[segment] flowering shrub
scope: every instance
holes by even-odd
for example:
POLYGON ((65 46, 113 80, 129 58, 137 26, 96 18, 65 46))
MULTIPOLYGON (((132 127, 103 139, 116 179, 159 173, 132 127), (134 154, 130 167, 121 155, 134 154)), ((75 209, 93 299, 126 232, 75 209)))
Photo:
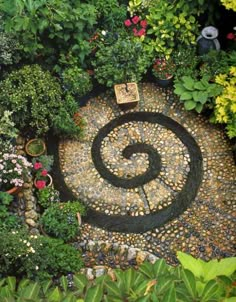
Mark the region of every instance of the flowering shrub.
POLYGON ((175 65, 173 61, 171 59, 167 60, 164 58, 159 58, 157 59, 156 59, 153 65, 153 74, 156 78, 161 79, 167 79, 173 76, 173 74, 175 70, 175 65))
POLYGON ((139 37, 145 36, 146 35, 146 31, 147 25, 148 25, 146 20, 141 20, 139 16, 134 16, 133 18, 125 20, 124 23, 124 25, 128 28, 132 28, 132 29, 134 36, 139 37))
POLYGON ((25 181, 26 177, 30 175, 30 169, 32 166, 32 164, 28 162, 26 158, 24 156, 15 154, 13 153, 8 153, 0 152, 0 187, 2 191, 4 191, 9 189, 13 187, 21 187, 25 181))

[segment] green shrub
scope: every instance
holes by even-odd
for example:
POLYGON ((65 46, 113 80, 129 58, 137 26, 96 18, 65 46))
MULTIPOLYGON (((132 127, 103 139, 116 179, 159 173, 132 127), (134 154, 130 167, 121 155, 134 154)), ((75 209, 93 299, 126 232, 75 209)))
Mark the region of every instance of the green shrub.
POLYGON ((58 191, 52 187, 46 187, 42 189, 37 191, 36 194, 38 203, 44 208, 46 209, 47 208, 53 203, 59 202, 59 191, 58 191))
POLYGON ((49 235, 58 238, 62 239, 67 242, 75 238, 79 231, 79 224, 77 216, 78 211, 81 215, 85 215, 85 209, 83 205, 78 201, 72 202, 69 201, 65 203, 59 203, 51 204, 44 212, 40 220, 42 226, 44 231, 49 235))
POLYGON ((0 101, 3 108, 11 110, 13 113, 13 119, 16 125, 20 130, 31 127, 35 131, 37 135, 43 135, 49 130, 53 123, 53 120, 62 105, 62 92, 59 83, 51 75, 48 71, 44 71, 39 65, 27 65, 18 70, 11 72, 0 84, 1 95, 0 96, 0 101))
POLYGON ((0 233, 1 238, 0 245, 0 275, 3 276, 11 275, 20 276, 25 276, 32 279, 43 279, 53 277, 71 272, 77 272, 83 265, 80 257, 80 253, 72 246, 64 244, 62 240, 55 239, 48 237, 34 235, 30 235, 24 230, 5 231, 1 230, 0 233))
POLYGON ((71 94, 79 97, 84 96, 84 95, 92 90, 92 82, 90 77, 88 73, 82 69, 76 66, 73 67, 65 68, 62 73, 62 84, 65 90, 69 92, 71 94))
POLYGON ((127 36, 120 35, 117 40, 113 39, 108 44, 104 43, 100 43, 98 51, 96 52, 95 59, 92 63, 95 73, 95 77, 99 83, 111 87, 115 84, 125 83, 130 82, 139 82, 146 71, 151 62, 148 58, 145 53, 141 42, 131 38, 127 36))

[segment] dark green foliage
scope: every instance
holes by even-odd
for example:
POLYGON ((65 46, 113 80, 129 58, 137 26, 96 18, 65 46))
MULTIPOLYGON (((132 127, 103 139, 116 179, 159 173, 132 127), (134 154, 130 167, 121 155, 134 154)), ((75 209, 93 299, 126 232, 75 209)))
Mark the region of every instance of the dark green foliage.
POLYGON ((150 64, 148 58, 145 53, 141 42, 134 40, 127 36, 119 36, 117 40, 109 41, 109 44, 101 43, 99 44, 99 48, 95 55, 95 59, 92 63, 95 69, 95 77, 99 83, 111 87, 115 84, 131 82, 139 82, 150 64))
POLYGON ((41 218, 40 222, 42 225, 43 229, 47 234, 57 238, 63 239, 65 241, 69 241, 75 238, 79 231, 79 224, 77 216, 77 212, 84 216, 85 212, 85 208, 79 201, 71 202, 69 201, 65 203, 58 203, 52 204, 46 209, 41 218))

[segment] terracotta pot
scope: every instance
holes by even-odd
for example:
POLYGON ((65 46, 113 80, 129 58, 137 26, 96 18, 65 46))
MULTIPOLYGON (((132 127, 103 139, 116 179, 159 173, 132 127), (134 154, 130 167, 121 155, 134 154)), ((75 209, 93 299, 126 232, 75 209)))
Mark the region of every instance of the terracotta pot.
POLYGON ((37 138, 29 140, 26 144, 25 147, 25 149, 26 153, 32 157, 36 157, 41 155, 45 153, 46 151, 46 147, 45 142, 41 139, 37 138), (30 145, 33 144, 35 144, 37 142, 38 140, 38 142, 42 147, 42 151, 41 151, 37 153, 32 153, 30 149, 30 145))
POLYGON ((22 187, 14 187, 10 189, 5 192, 12 195, 15 195, 19 193, 21 191, 22 187))

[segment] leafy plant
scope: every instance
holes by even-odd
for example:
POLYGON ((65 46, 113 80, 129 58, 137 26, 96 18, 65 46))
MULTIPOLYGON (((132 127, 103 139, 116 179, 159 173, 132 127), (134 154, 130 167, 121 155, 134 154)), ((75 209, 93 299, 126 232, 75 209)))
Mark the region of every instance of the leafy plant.
POLYGON ((0 190, 0 228, 3 230, 10 230, 15 229, 20 227, 21 223, 20 219, 16 214, 11 212, 9 208, 9 206, 13 200, 13 196, 5 192, 1 192, 0 190))
POLYGON ((173 77, 176 67, 172 59, 159 58, 157 59, 156 59, 153 65, 152 71, 154 76, 159 79, 168 79, 172 77, 173 77))
POLYGON ((41 56, 45 56, 49 58, 56 57, 58 50, 62 50, 66 52, 70 49, 78 56, 83 64, 85 56, 89 54, 90 50, 90 46, 88 41, 90 32, 93 31, 93 27, 96 22, 96 10, 94 6, 88 3, 81 3, 77 1, 49 0, 28 1, 20 0, 16 1, 12 0, 3 0, 0 5, 0 9, 3 13, 3 17, 4 27, 7 32, 14 33, 22 45, 22 49, 26 57, 29 57, 33 59, 41 56))
POLYGON ((174 93, 180 97, 180 101, 183 101, 186 110, 196 110, 199 114, 203 109, 205 107, 211 105, 211 98, 217 96, 221 93, 222 89, 218 84, 213 83, 209 83, 209 77, 204 77, 199 80, 193 78, 189 76, 183 76, 180 80, 176 79, 174 83, 175 88, 174 93))
POLYGON ((36 194, 38 203, 44 208, 46 209, 47 208, 53 203, 59 202, 60 201, 59 196, 59 191, 58 191, 52 187, 46 187, 42 189, 37 191, 36 194))
POLYGON ((37 139, 33 139, 27 142, 26 147, 26 151, 29 155, 34 156, 38 156, 39 154, 43 154, 45 152, 45 148, 46 149, 44 140, 40 139, 41 138, 35 138, 37 139))
POLYGON ((69 241, 75 238, 79 231, 79 224, 77 214, 78 213, 84 216, 85 212, 85 208, 79 201, 71 202, 69 201, 65 203, 55 203, 50 205, 44 212, 40 220, 41 226, 42 224, 43 229, 47 234, 57 238, 63 239, 65 241, 69 241))
POLYGON ((0 84, 1 93, 0 97, 0 101, 3 108, 10 109, 13 113, 12 117, 17 127, 21 130, 29 126, 35 130, 37 135, 41 135, 46 133, 52 125, 54 116, 58 113, 59 109, 62 105, 62 92, 59 83, 51 75, 48 71, 44 71, 39 65, 27 65, 18 70, 11 72, 0 84))
POLYGON ((101 43, 97 52, 96 51, 95 60, 91 63, 95 68, 95 77, 100 84, 104 84, 108 87, 111 87, 115 84, 126 83, 131 81, 135 82, 139 82, 141 80, 142 76, 147 69, 150 62, 146 56, 145 58, 145 53, 143 49, 141 41, 136 41, 127 36, 120 36, 111 44, 105 44, 101 43))
POLYGON ((146 17, 148 24, 149 28, 147 31, 147 37, 151 39, 144 40, 148 45, 153 48, 153 52, 159 56, 163 56, 169 58, 174 49, 176 45, 180 44, 189 45, 194 45, 196 41, 196 35, 198 32, 198 23, 196 17, 196 11, 192 10, 191 5, 187 3, 183 0, 179 0, 172 3, 172 2, 164 0, 160 0, 157 6, 155 1, 152 2, 148 8, 148 13, 146 17))
POLYGON ((222 123, 226 124, 226 128, 228 136, 232 138, 236 137, 236 67, 231 66, 229 73, 219 74, 215 79, 216 83, 223 87, 222 93, 218 95, 215 101, 214 111, 214 115, 211 119, 212 122, 218 123, 222 123))
MULTIPOLYGON (((6 110, 2 112, 2 115, 0 119, 0 134, 9 139, 14 138, 16 138, 18 134, 18 130, 16 129, 15 124, 12 120, 12 113, 14 112, 7 110, 6 110)), ((0 112, 1 114, 1 109, 0 112)))
POLYGON ((72 67, 71 67, 64 69, 61 76, 64 89, 74 96, 80 97, 84 95, 92 90, 92 82, 90 76, 87 72, 80 68, 76 66, 72 67))

